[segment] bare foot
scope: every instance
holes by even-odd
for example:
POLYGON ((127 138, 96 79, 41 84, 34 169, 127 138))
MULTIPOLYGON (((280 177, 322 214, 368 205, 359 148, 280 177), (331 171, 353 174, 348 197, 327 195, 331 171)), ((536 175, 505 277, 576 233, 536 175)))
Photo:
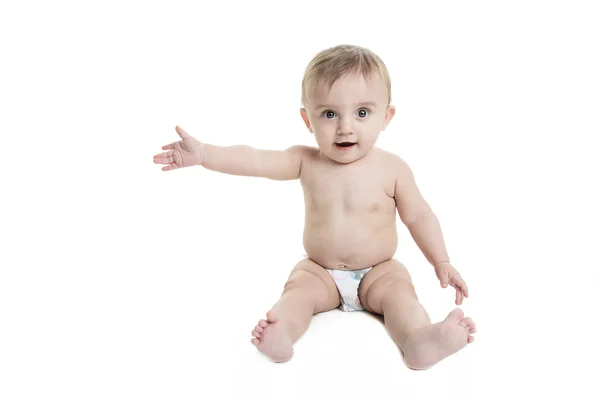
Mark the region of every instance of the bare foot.
POLYGON ((471 334, 476 332, 475 323, 469 318, 463 318, 464 314, 461 309, 457 308, 448 314, 444 321, 422 328, 409 335, 403 346, 404 358, 407 366, 412 369, 427 369, 445 358, 457 352, 469 343, 473 342, 474 338, 471 334))
POLYGON ((251 339, 251 343, 255 345, 259 351, 275 362, 284 362, 289 360, 293 355, 293 343, 286 328, 279 319, 278 315, 272 310, 267 313, 267 320, 260 320, 252 332, 253 339, 251 339))

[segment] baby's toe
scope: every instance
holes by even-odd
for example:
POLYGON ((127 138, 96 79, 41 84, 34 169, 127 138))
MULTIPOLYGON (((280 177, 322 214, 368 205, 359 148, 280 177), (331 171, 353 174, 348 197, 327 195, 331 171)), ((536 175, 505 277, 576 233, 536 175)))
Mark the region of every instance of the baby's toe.
POLYGON ((252 336, 254 336, 256 338, 260 338, 261 336, 261 334, 255 330, 252 331, 252 336))
POLYGON ((469 332, 470 333, 475 333, 476 329, 476 325, 475 324, 471 318, 468 317, 461 320, 460 325, 466 328, 469 332))
POLYGON ((470 343, 472 343, 475 339, 475 337, 473 336, 468 336, 467 342, 470 343))
POLYGON ((260 320, 259 322, 259 326, 263 328, 266 328, 268 326, 268 322, 265 320, 260 320))
POLYGON ((263 332, 263 328, 259 325, 258 325, 253 329, 259 333, 262 333, 263 332))
POLYGON ((472 323, 469 327, 470 334, 471 333, 475 333, 476 331, 476 325, 473 321, 472 323))
POLYGON ((273 322, 277 322, 279 319, 278 315, 276 311, 272 309, 273 310, 268 311, 266 317, 267 315, 267 321, 273 323, 273 322))
POLYGON ((255 338, 253 339, 251 339, 251 343, 256 346, 259 344, 259 340, 255 338))

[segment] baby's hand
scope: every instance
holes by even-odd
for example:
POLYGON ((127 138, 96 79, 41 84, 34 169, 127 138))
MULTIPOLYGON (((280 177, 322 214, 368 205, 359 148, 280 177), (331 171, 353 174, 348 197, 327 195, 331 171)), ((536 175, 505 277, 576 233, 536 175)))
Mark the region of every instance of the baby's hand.
POLYGON ((456 296, 455 305, 461 305, 464 298, 468 298, 468 289, 466 284, 460 275, 457 271, 451 264, 447 262, 443 262, 435 265, 435 271, 437 276, 440 281, 442 287, 445 288, 449 285, 448 284, 456 289, 456 296))
POLYGON ((168 151, 154 156, 154 163, 161 164, 169 164, 161 169, 167 171, 179 168, 197 165, 201 165, 204 157, 203 150, 203 144, 191 136, 177 125, 176 130, 182 140, 163 146, 162 149, 168 151))

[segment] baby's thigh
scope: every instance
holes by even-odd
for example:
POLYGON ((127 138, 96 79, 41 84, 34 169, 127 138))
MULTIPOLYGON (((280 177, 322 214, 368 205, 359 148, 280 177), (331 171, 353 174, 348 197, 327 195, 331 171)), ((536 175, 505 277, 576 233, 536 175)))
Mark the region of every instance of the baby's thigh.
POLYGON ((391 259, 376 266, 365 275, 361 282, 359 289, 359 298, 364 308, 373 313, 382 314, 381 299, 389 293, 394 293, 398 295, 405 296, 416 299, 417 298, 410 274, 405 266, 395 259, 391 259))
POLYGON ((337 308, 340 304, 339 293, 331 275, 325 268, 308 258, 306 258, 296 264, 292 270, 285 285, 284 292, 294 289, 303 290, 316 301, 315 313, 327 311, 337 308))

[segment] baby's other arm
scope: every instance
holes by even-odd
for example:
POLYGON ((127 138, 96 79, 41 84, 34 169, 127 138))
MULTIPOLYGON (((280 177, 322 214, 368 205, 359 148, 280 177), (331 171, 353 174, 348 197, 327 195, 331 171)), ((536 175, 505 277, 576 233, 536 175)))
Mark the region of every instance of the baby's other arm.
POLYGON ((398 157, 397 160, 397 169, 398 173, 395 184, 395 201, 400 218, 407 227, 411 235, 422 252, 428 261, 433 265, 443 262, 449 262, 448 254, 446 249, 440 224, 436 216, 422 195, 415 181, 414 175, 411 169, 406 162, 398 157))
POLYGON ((403 160, 399 159, 398 166, 398 176, 396 180, 395 195, 396 204, 402 221, 408 228, 413 238, 429 262, 434 266, 436 274, 443 288, 450 286, 456 289, 455 305, 461 305, 464 297, 469 297, 468 289, 466 284, 456 269, 450 264, 441 229, 438 219, 419 191, 412 172, 410 168, 403 160))

